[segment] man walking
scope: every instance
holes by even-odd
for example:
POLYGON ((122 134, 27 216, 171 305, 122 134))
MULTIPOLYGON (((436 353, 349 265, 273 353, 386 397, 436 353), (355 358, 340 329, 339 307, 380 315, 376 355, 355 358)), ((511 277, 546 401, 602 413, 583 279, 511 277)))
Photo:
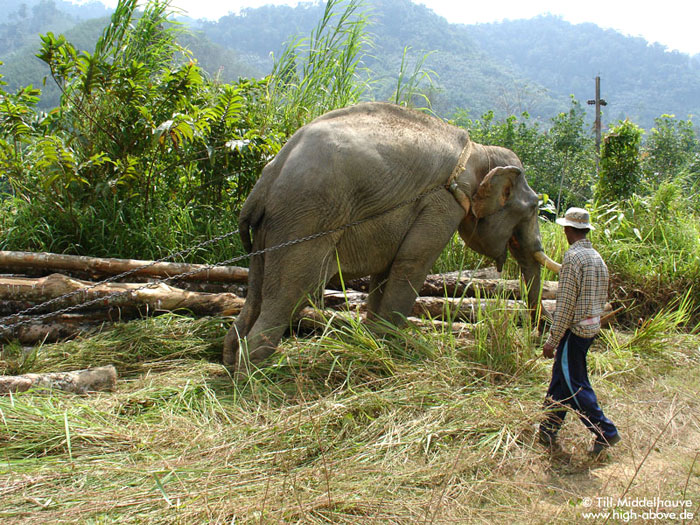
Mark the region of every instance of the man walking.
POLYGON ((555 314, 549 337, 543 347, 543 355, 547 358, 555 357, 551 380, 544 404, 547 414, 540 425, 539 440, 553 452, 562 451, 556 436, 566 416, 567 405, 575 410, 584 424, 595 436, 591 454, 596 457, 607 448, 619 442, 621 438, 616 427, 604 414, 598 404, 596 395, 588 379, 586 357, 589 348, 600 329, 600 316, 606 303, 609 276, 606 264, 586 237, 589 231, 594 229, 590 223, 589 212, 580 208, 571 208, 566 211, 565 217, 557 219, 557 223, 563 226, 570 247, 565 255, 560 272, 555 314))

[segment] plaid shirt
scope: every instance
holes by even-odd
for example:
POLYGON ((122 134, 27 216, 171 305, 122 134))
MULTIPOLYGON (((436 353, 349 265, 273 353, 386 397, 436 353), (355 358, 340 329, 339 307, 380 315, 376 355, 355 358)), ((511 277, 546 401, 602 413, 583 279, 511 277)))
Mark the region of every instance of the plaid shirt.
POLYGON ((594 337, 600 330, 600 322, 589 322, 580 325, 581 321, 600 316, 606 303, 609 278, 606 264, 587 238, 574 243, 565 254, 560 272, 553 325, 547 343, 557 346, 568 328, 576 335, 585 338, 594 337))

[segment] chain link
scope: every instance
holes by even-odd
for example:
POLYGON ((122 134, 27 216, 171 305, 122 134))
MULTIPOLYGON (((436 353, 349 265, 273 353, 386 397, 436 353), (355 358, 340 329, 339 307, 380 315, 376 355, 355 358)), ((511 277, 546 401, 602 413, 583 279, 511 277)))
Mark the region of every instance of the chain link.
POLYGON ((87 295, 89 291, 100 285, 112 282, 129 276, 163 262, 186 255, 195 250, 221 241, 239 233, 239 229, 199 243, 191 248, 180 251, 144 265, 105 279, 87 287, 76 290, 0 319, 0 334, 11 329, 15 329, 29 323, 43 320, 63 314, 72 312, 99 303, 108 304, 110 300, 120 296, 131 294, 175 280, 181 279, 222 266, 229 265, 250 257, 254 257, 344 231, 388 214, 436 192, 441 189, 445 189, 445 185, 439 185, 372 216, 350 222, 342 226, 285 242, 278 245, 263 249, 190 271, 174 275, 148 283, 141 287, 130 290, 113 292, 104 296, 40 315, 26 318, 28 314, 66 300, 81 294, 87 295), (7 323, 8 319, 16 319, 16 321, 7 323))

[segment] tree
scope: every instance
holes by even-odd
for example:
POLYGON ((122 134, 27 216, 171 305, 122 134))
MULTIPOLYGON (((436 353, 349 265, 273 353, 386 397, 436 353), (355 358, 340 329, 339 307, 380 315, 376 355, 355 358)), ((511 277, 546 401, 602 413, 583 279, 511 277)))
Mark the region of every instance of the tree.
POLYGON ((549 141, 551 148, 553 170, 559 174, 558 181, 556 204, 557 213, 571 204, 576 203, 580 206, 590 198, 593 169, 593 143, 591 135, 586 129, 584 121, 585 112, 579 102, 572 96, 570 111, 557 114, 552 120, 552 126, 548 134, 549 141))
POLYGON ((655 119, 655 126, 652 128, 644 148, 643 172, 647 180, 655 186, 667 180, 672 179, 684 171, 689 169, 695 164, 700 153, 700 143, 694 129, 692 121, 676 120, 674 116, 665 114, 655 119))
POLYGON ((595 197, 598 202, 618 201, 627 199, 635 193, 639 188, 642 178, 640 155, 642 129, 626 119, 611 130, 604 138, 601 150, 600 173, 595 190, 595 197))
MULTIPOLYGON (((39 117, 34 110, 39 91, 28 88, 14 96, 0 96, 0 157, 5 195, 0 195, 0 230, 4 231, 0 243, 3 248, 156 259, 202 240, 235 232, 237 212, 263 168, 296 129, 319 114, 357 101, 363 87, 355 74, 364 41, 364 19, 355 15, 359 0, 343 3, 337 0, 328 3, 321 22, 309 39, 293 42, 276 76, 227 84, 208 78, 188 51, 178 44, 179 26, 170 21, 169 2, 150 0, 141 12, 139 0, 121 0, 90 53, 79 49, 63 35, 43 34, 39 58, 46 63, 61 94, 60 105, 48 115, 39 117)), ((189 261, 225 260, 241 253, 233 241, 190 256, 189 261)))

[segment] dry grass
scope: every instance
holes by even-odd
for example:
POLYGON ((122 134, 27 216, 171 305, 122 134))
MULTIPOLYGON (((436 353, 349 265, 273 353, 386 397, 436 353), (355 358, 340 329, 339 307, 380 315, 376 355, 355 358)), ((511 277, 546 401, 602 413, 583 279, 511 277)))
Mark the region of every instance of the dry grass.
POLYGON ((470 523, 576 523, 583 519, 585 498, 622 496, 693 500, 693 510, 700 513, 700 426, 697 387, 700 381, 700 337, 680 334, 667 341, 667 351, 638 352, 630 345, 609 349, 599 340, 591 357, 592 378, 605 411, 621 428, 625 440, 605 459, 592 462, 585 453, 591 439, 574 416, 567 421, 562 437, 572 456, 567 460, 553 460, 535 444, 535 430, 551 364, 530 353, 518 359, 529 364, 514 373, 492 367, 511 364, 502 360, 479 362, 475 338, 455 338, 451 333, 408 330, 382 342, 351 323, 285 343, 277 358, 245 384, 234 384, 224 368, 212 362, 225 328, 220 320, 200 321, 168 317, 136 323, 77 342, 46 346, 38 352, 35 369, 118 363, 123 377, 117 392, 84 397, 28 393, 0 399, 0 518, 3 523, 470 523))

